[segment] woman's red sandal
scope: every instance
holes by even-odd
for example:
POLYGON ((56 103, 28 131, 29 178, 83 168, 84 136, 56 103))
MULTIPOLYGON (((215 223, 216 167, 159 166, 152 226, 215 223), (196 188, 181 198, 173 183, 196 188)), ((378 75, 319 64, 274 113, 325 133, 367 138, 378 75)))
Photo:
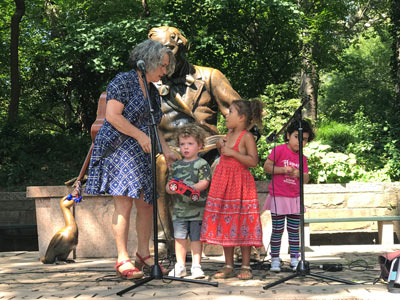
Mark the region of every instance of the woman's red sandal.
MULTIPOLYGON (((151 265, 147 263, 146 264, 146 260, 150 259, 151 257, 150 255, 143 257, 137 253, 136 252, 135 267, 139 269, 139 270, 143 270, 144 267, 150 267, 153 265, 151 265)), ((160 264, 160 268, 163 275, 167 275, 168 274, 168 270, 167 270, 161 265, 160 264)))
POLYGON ((120 262, 117 262, 115 266, 114 267, 116 270, 118 278, 119 277, 130 280, 131 279, 138 279, 143 277, 144 275, 142 271, 135 267, 136 268, 127 269, 122 271, 119 271, 119 268, 123 265, 127 263, 131 263, 131 260, 127 259, 129 260, 124 260, 120 262))

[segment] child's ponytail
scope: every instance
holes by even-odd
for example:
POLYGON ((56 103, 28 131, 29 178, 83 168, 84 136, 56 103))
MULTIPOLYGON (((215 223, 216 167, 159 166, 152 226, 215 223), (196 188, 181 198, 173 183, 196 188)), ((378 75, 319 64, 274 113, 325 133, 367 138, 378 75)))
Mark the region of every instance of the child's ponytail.
POLYGON ((251 125, 256 125, 260 128, 262 128, 262 121, 264 104, 260 101, 256 99, 251 101, 250 100, 251 114, 251 119, 248 125, 253 124, 251 125))
POLYGON ((239 99, 241 100, 236 100, 232 102, 232 105, 235 105, 240 115, 244 115, 246 118, 246 122, 247 128, 250 128, 257 124, 261 129, 262 127, 262 122, 263 110, 264 104, 260 101, 256 99, 251 101, 243 99, 239 99))

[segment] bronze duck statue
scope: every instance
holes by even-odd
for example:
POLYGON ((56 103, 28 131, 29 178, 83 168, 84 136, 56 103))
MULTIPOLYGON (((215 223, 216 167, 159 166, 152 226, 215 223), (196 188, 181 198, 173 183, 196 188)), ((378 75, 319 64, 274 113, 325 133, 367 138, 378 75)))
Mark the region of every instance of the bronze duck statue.
POLYGON ((80 199, 74 198, 70 195, 63 197, 60 201, 60 206, 63 213, 65 223, 65 227, 61 229, 54 235, 49 244, 45 255, 39 260, 45 264, 49 264, 63 262, 63 263, 74 262, 73 260, 67 260, 68 257, 71 251, 77 247, 78 241, 78 228, 72 213, 70 209, 75 203, 80 201, 80 199))

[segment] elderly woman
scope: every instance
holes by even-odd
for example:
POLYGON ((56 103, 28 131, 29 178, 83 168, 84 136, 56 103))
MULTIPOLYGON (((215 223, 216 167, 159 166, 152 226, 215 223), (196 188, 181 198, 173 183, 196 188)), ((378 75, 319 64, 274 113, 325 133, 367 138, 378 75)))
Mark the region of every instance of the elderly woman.
MULTIPOLYGON (((151 117, 148 103, 146 99, 146 92, 141 72, 137 65, 138 60, 143 60, 146 67, 145 76, 149 86, 149 92, 153 107, 155 120, 158 126, 162 117, 160 97, 156 88, 150 83, 159 81, 165 74, 170 73, 174 70, 175 60, 172 51, 157 41, 146 40, 135 47, 130 54, 130 59, 133 69, 129 72, 117 74, 107 87, 107 97, 106 120, 96 136, 92 156, 90 161, 85 192, 89 194, 109 194, 113 195, 115 211, 113 215, 112 226, 118 254, 116 266, 117 275, 125 279, 141 278, 144 274, 141 270, 144 265, 153 266, 154 261, 149 252, 149 242, 153 223, 152 190, 151 145, 150 132, 151 117), (131 261, 128 254, 127 245, 130 215, 133 203, 135 204, 137 210, 136 227, 138 242, 135 265, 131 261)), ((178 157, 170 150, 161 133, 159 136, 163 154, 169 164, 178 157)))

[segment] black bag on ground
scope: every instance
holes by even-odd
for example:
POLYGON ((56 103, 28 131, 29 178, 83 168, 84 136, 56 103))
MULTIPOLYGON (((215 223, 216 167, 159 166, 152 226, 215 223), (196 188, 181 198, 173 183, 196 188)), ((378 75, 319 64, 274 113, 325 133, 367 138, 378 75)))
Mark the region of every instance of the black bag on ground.
POLYGON ((381 273, 381 278, 387 282, 388 282, 388 291, 394 293, 400 293, 400 250, 394 252, 383 254, 378 257, 378 261, 380 265, 381 273))

